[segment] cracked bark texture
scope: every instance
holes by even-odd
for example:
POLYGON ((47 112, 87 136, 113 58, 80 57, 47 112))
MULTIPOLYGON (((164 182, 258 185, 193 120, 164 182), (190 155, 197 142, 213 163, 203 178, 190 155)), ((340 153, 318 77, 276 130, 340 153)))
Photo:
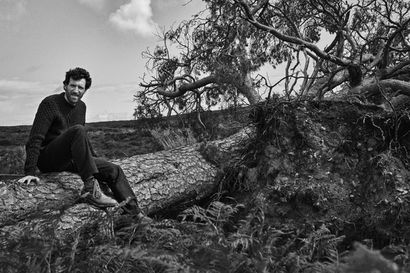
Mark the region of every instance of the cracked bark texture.
MULTIPOLYGON (((101 222, 100 229, 108 234, 112 233, 112 224, 116 209, 110 209, 105 212, 88 205, 78 203, 82 182, 77 175, 66 173, 42 175, 40 183, 28 185, 19 184, 15 179, 0 179, 0 236, 17 237, 27 232, 37 231, 39 235, 54 232, 57 238, 67 238, 83 226, 101 222)), ((209 156, 204 156, 201 144, 193 145, 160 152, 142 155, 112 161, 122 167, 132 187, 138 198, 141 208, 149 214, 160 211, 180 202, 199 200, 212 194, 216 190, 219 183, 217 179, 220 168, 216 161, 209 160, 209 156)), ((240 159, 240 152, 244 142, 253 133, 253 129, 246 128, 226 139, 209 142, 206 146, 212 146, 214 155, 219 158, 224 158, 225 163, 229 161, 234 162, 240 159)))

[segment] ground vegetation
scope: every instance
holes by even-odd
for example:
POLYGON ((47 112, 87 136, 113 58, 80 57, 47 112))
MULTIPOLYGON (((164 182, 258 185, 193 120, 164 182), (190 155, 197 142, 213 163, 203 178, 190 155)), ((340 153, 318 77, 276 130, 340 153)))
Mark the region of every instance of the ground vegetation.
MULTIPOLYGON (((106 213, 83 204, 58 207, 58 213, 50 207, 46 210, 33 210, 22 218, 2 219, 2 264, 7 272, 36 272, 71 272, 75 271, 112 272, 120 270, 128 272, 377 272, 407 272, 409 266, 408 251, 408 196, 409 192, 406 150, 407 144, 405 135, 409 128, 405 112, 399 119, 379 106, 348 102, 303 102, 293 103, 279 100, 261 104, 247 110, 248 120, 242 127, 253 125, 255 131, 246 143, 239 145, 242 151, 237 159, 229 162, 230 157, 220 153, 214 141, 200 144, 200 155, 218 171, 218 186, 214 193, 193 203, 179 203, 156 211, 154 224, 142 227, 114 211, 106 213), (63 226, 65 237, 61 237, 61 220, 64 213, 82 220, 75 230, 68 226, 63 226), (27 224, 27 217, 34 217, 27 224)), ((3 178, 2 191, 20 189, 3 178)), ((27 193, 37 194, 34 189, 26 188, 27 193)), ((76 191, 75 185, 71 185, 73 195, 76 191)), ((13 201, 1 196, 7 203, 13 201)), ((172 155, 174 149, 166 150, 172 155)))

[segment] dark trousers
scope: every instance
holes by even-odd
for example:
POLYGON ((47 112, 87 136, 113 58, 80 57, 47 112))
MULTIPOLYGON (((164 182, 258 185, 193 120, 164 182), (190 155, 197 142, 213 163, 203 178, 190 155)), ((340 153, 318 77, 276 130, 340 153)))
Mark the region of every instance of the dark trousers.
POLYGON ((80 125, 76 125, 71 127, 52 141, 41 151, 38 162, 38 166, 41 172, 57 172, 66 171, 79 174, 82 180, 85 181, 91 177, 95 177, 100 183, 106 183, 111 190, 115 199, 120 202, 129 198, 133 199, 126 207, 136 213, 140 212, 135 195, 121 167, 117 165, 100 158, 92 156, 89 139, 84 126, 80 125))

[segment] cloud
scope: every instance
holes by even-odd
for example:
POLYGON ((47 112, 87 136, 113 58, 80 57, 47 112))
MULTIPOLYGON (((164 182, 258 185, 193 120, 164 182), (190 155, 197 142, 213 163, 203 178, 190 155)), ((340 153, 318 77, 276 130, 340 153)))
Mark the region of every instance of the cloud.
POLYGON ((28 81, 17 79, 0 79, 0 101, 19 100, 26 101, 35 98, 43 96, 47 94, 54 93, 59 84, 51 83, 45 83, 33 81, 28 81))
POLYGON ((110 15, 109 20, 114 26, 123 31, 132 31, 139 35, 146 36, 152 35, 155 31, 157 24, 152 20, 153 13, 151 7, 151 0, 131 0, 130 2, 119 7, 120 8, 110 15))
POLYGON ((13 78, 15 79, 0 79, 0 115, 3 119, 0 119, 0 126, 26 124, 30 124, 33 120, 38 105, 44 97, 62 90, 61 88, 58 88, 59 83, 46 83, 34 81, 29 81, 13 78))
POLYGON ((7 23, 9 24, 19 20, 26 12, 26 8, 27 2, 26 0, 0 0, 0 23, 7 23))
POLYGON ((106 4, 106 0, 77 0, 79 3, 84 5, 96 11, 102 11, 106 4))
POLYGON ((30 65, 32 66, 28 66, 25 70, 24 68, 24 75, 30 74, 35 72, 41 69, 43 67, 40 65, 30 65))

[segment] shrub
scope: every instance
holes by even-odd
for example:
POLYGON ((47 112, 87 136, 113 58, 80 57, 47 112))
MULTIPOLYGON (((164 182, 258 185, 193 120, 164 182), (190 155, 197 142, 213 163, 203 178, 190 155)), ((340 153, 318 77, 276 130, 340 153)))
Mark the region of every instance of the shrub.
POLYGON ((23 169, 26 155, 25 156, 25 151, 24 146, 8 146, 0 151, 0 173, 7 174, 19 174, 23 173, 23 169))
POLYGON ((182 128, 184 129, 176 128, 168 128, 162 129, 157 127, 149 130, 151 134, 160 145, 162 145, 164 150, 168 150, 176 147, 185 146, 197 143, 197 141, 194 136, 192 130, 189 128, 182 128))

